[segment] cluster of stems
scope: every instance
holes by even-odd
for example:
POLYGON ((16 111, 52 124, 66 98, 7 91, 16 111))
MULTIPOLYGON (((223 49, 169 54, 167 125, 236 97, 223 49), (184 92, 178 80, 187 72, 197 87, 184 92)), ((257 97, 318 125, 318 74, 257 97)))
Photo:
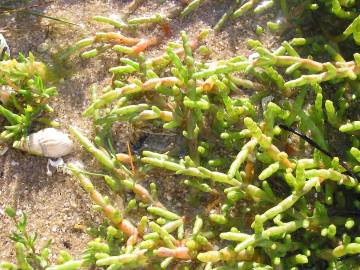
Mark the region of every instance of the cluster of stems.
MULTIPOLYGON (((147 57, 145 48, 156 43, 155 39, 130 38, 118 32, 100 33, 78 42, 63 55, 91 46, 96 47, 81 54, 84 58, 95 57, 100 52, 110 49, 118 53, 120 65, 110 68, 111 82, 101 90, 92 86, 92 101, 82 115, 93 119, 96 135, 92 141, 74 126, 69 130, 86 151, 100 163, 101 172, 92 173, 72 163, 67 166, 90 197, 96 210, 102 212, 108 221, 105 230, 99 230, 81 259, 74 259, 64 253, 59 258, 59 263, 46 269, 51 270, 69 270, 81 267, 98 267, 104 269, 259 269, 339 269, 359 264, 360 240, 357 212, 360 208, 360 201, 356 199, 359 192, 360 152, 359 123, 357 109, 360 92, 360 56, 356 53, 342 57, 338 46, 328 43, 324 44, 314 37, 305 38, 297 36, 272 50, 256 40, 247 41, 253 52, 250 56, 239 55, 229 59, 213 61, 203 56, 204 46, 198 46, 208 34, 208 29, 192 39, 182 31, 178 42, 169 42, 163 53, 156 57, 147 57), (133 148, 129 143, 127 153, 118 150, 114 133, 120 123, 127 123, 135 131, 180 137, 185 143, 178 148, 172 146, 156 151, 151 144, 133 148), (160 182, 173 181, 175 191, 186 190, 181 209, 176 211, 167 203, 148 173, 152 169, 159 173, 160 182), (101 177, 113 193, 121 194, 127 205, 123 211, 98 191, 89 176, 101 177), (336 148, 336 138, 346 141, 344 149, 336 148), (197 211, 188 211, 188 205, 197 211)), ((258 14, 279 5, 289 24, 308 12, 325 9, 341 21, 347 21, 349 26, 338 40, 344 41, 351 34, 358 41, 358 9, 353 1, 306 1, 293 7, 285 0, 235 1, 215 27, 220 30, 227 20, 252 12, 258 14), (296 12, 295 18, 289 19, 290 12, 296 12)), ((163 23, 164 17, 156 15, 148 17, 117 20, 95 16, 96 21, 108 23, 124 31, 143 23, 163 23)), ((180 15, 184 18, 209 1, 190 1, 180 15)), ((128 7, 131 14, 143 1, 135 1, 128 7)), ((16 117, 8 117, 10 121, 18 121, 16 117)), ((21 254, 22 247, 18 244, 17 251, 21 254)))
POLYGON ((51 75, 44 63, 36 61, 31 53, 29 57, 19 56, 19 59, 7 59, 0 61, 0 141, 6 142, 10 142, 18 140, 25 136, 37 126, 41 125, 50 126, 57 126, 58 123, 47 118, 45 114, 53 111, 49 104, 50 98, 58 94, 55 87, 46 87, 44 82, 51 80, 51 75))
MULTIPOLYGON (((240 17, 251 16, 262 14, 274 8, 280 8, 282 15, 285 19, 285 23, 278 20, 273 22, 271 21, 267 22, 267 27, 271 30, 278 30, 288 23, 301 17, 306 10, 313 12, 323 9, 339 18, 349 20, 353 20, 346 32, 344 36, 348 36, 355 32, 354 30, 359 22, 359 12, 353 8, 356 6, 356 1, 351 0, 347 1, 337 0, 327 1, 322 0, 302 1, 303 2, 288 0, 250 0, 242 1, 234 0, 230 5, 225 13, 213 28, 217 31, 222 30, 226 22, 230 20, 235 20, 240 17), (290 16, 288 14, 295 15, 295 17, 290 16)), ((211 5, 211 1, 197 0, 191 0, 183 10, 180 16, 184 17, 196 11, 202 5, 211 5)), ((358 38, 355 33, 354 38, 356 42, 360 42, 359 38, 358 38)))
MULTIPOLYGON (((354 60, 346 62, 327 46, 330 61, 320 62, 301 55, 309 49, 310 39, 295 38, 270 51, 260 41, 248 40, 255 53, 249 57, 239 56, 230 59, 206 62, 197 59, 197 46, 207 33, 202 33, 193 41, 182 31, 180 43, 169 43, 163 54, 154 58, 146 58, 144 53, 138 54, 122 51, 124 55, 120 60, 124 65, 111 68, 112 82, 99 95, 95 87, 92 102, 84 112, 84 116, 93 118, 96 129, 95 145, 76 128, 71 128, 72 133, 86 150, 94 156, 104 168, 104 180, 114 192, 132 191, 136 198, 129 200, 125 213, 120 213, 107 198, 100 195, 87 177, 87 171, 68 165, 95 203, 120 233, 122 241, 116 254, 98 255, 93 263, 99 266, 108 265, 115 269, 116 264, 135 267, 157 265, 162 268, 173 267, 189 267, 194 264, 201 269, 219 269, 236 266, 240 269, 297 269, 301 265, 313 266, 322 263, 335 270, 341 257, 358 253, 357 240, 349 235, 348 230, 357 231, 353 218, 330 213, 334 207, 344 208, 350 203, 356 209, 360 204, 347 201, 345 193, 355 194, 360 191, 356 171, 360 157, 359 141, 355 139, 358 128, 358 120, 347 120, 346 115, 353 101, 343 95, 357 79, 359 74, 358 55, 354 54, 354 60), (204 212, 197 216, 187 213, 184 217, 167 209, 160 201, 153 182, 148 189, 137 183, 142 171, 150 166, 181 177, 183 184, 193 192, 218 198, 208 206, 201 206, 204 212), (112 130, 117 122, 128 122, 137 130, 152 126, 182 135, 187 143, 183 146, 186 156, 176 157, 171 149, 160 153, 145 147, 140 154, 118 153, 113 145, 112 130), (332 153, 325 130, 327 125, 353 139, 354 143, 349 153, 353 157, 346 160, 332 153), (325 92, 327 84, 340 86, 338 93, 344 100, 341 106, 325 92), (298 138, 282 126, 292 126, 305 133, 298 138), (135 208, 145 214, 135 219, 125 217, 135 208), (311 156, 301 156, 304 147, 313 148, 311 156), (312 90, 315 100, 309 101, 304 98, 312 90), (238 93, 250 90, 252 94, 245 96, 238 93), (292 103, 287 99, 294 96, 292 103)), ((203 2, 194 0, 183 13, 184 17, 203 2)), ((354 263, 355 257, 346 263, 354 263)))

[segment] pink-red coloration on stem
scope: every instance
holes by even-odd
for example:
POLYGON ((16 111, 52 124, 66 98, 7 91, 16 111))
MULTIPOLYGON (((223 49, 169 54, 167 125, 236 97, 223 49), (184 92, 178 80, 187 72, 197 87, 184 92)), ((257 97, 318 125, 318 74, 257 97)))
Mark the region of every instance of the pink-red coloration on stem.
POLYGON ((124 219, 117 225, 119 229, 127 235, 130 236, 136 235, 137 237, 138 233, 137 228, 128 220, 124 219))
POLYGON ((189 249, 186 247, 180 247, 173 249, 162 247, 161 247, 154 251, 157 256, 162 257, 174 257, 178 259, 182 259, 186 260, 191 259, 191 257, 189 253, 189 249))
POLYGON ((134 46, 132 48, 135 54, 138 54, 143 51, 147 48, 151 46, 156 44, 157 43, 157 39, 154 37, 152 38, 146 39, 142 39, 134 46))

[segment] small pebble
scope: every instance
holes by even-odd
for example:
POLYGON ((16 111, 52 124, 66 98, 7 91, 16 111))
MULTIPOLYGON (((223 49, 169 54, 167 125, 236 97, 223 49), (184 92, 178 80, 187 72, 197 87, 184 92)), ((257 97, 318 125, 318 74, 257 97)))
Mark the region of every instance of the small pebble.
POLYGON ((20 163, 14 160, 11 161, 11 166, 18 166, 19 164, 20 163))
POLYGON ((37 47, 37 51, 41 53, 47 52, 49 49, 50 48, 49 43, 47 43, 46 41, 42 43, 37 47))

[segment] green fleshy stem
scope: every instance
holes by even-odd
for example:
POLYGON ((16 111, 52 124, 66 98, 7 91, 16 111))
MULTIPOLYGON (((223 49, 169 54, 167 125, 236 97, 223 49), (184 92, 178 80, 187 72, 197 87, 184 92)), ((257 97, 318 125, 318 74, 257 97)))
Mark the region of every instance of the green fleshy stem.
POLYGON ((266 211, 262 214, 255 217, 255 221, 251 224, 252 228, 259 227, 261 227, 266 221, 271 219, 275 217, 277 215, 283 212, 284 212, 293 206, 297 201, 311 190, 315 186, 320 184, 320 178, 318 177, 314 177, 306 182, 303 188, 299 191, 295 192, 280 202, 275 206, 266 211))
POLYGON ((180 16, 183 17, 187 16, 189 14, 197 9, 204 1, 205 0, 193 0, 193 1, 189 3, 181 13, 180 16))
POLYGON ((46 268, 46 270, 74 270, 78 269, 84 264, 84 260, 71 260, 69 261, 64 263, 60 265, 56 265, 46 268))
POLYGON ((355 122, 351 122, 343 125, 341 127, 340 125, 339 131, 344 132, 352 132, 360 130, 360 121, 353 121, 355 122))

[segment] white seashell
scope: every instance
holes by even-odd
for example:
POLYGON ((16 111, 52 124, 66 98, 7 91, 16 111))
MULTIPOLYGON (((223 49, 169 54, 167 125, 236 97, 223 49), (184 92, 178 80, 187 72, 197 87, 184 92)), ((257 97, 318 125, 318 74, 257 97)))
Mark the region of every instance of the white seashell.
POLYGON ((1 85, 0 88, 0 102, 4 104, 5 104, 9 101, 10 97, 10 95, 14 92, 13 88, 12 88, 9 86, 5 85, 1 85))
POLYGON ((10 55, 10 49, 6 41, 6 40, 2 34, 0 34, 0 60, 4 59, 5 53, 7 53, 9 57, 10 55))
POLYGON ((19 141, 14 142, 13 147, 32 154, 52 158, 58 158, 66 155, 73 151, 73 142, 69 139, 68 135, 56 129, 52 128, 46 128, 30 135, 24 138, 19 141))

